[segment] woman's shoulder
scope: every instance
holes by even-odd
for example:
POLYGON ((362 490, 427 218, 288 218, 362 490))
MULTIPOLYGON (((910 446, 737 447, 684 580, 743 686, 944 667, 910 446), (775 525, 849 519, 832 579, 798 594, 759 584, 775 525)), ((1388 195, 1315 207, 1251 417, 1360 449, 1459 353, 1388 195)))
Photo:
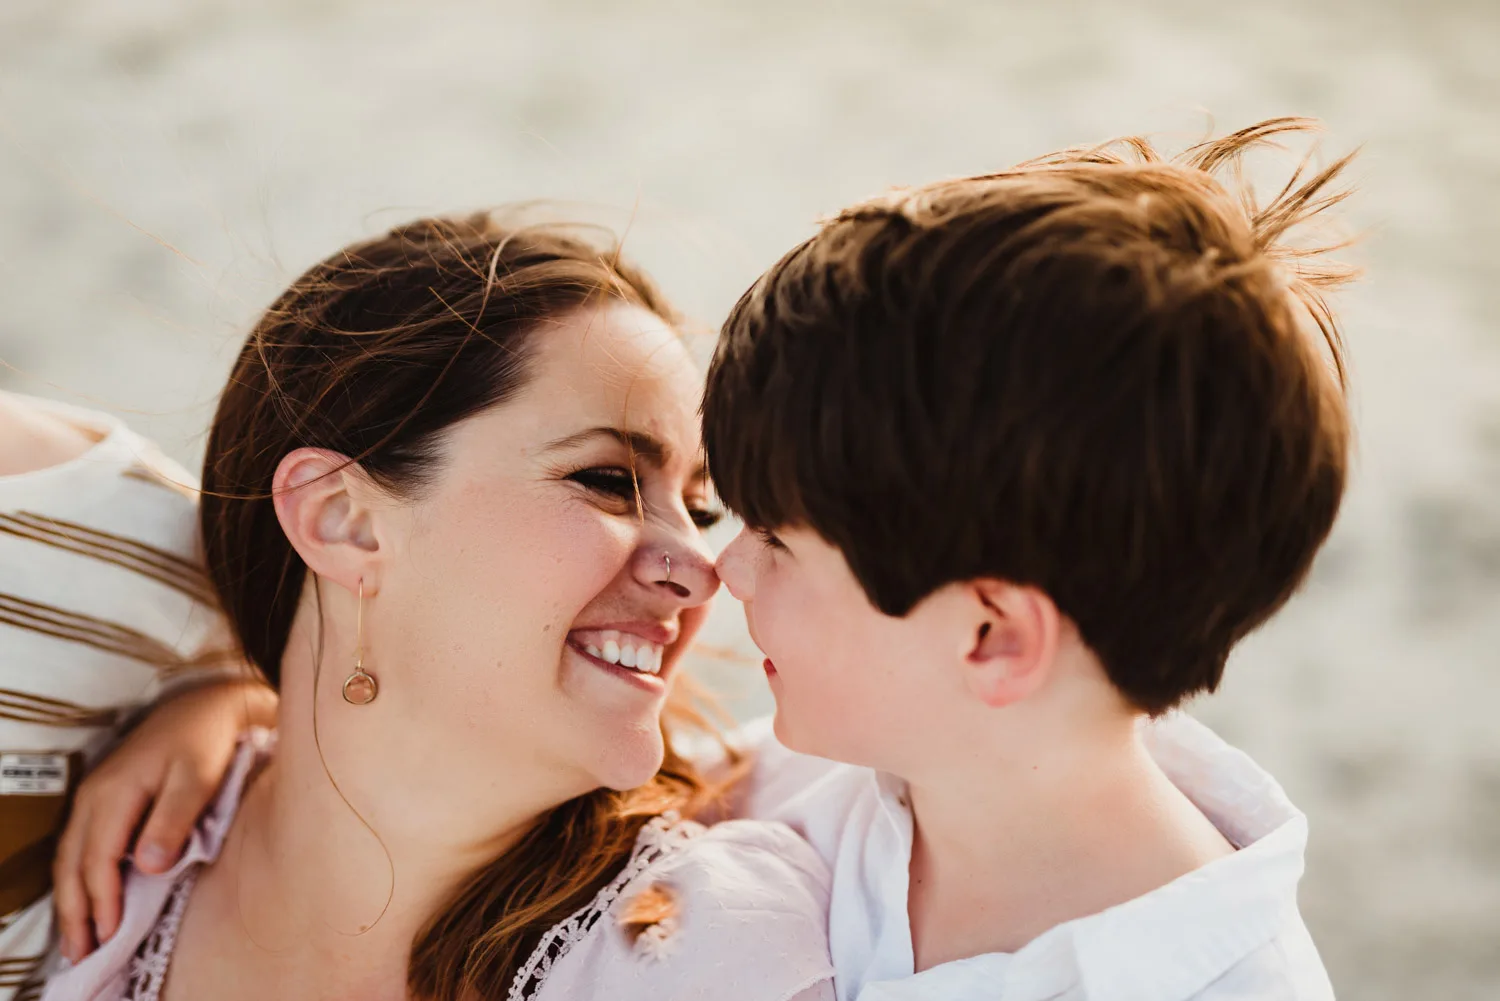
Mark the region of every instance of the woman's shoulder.
POLYGON ((47 962, 45 1001, 79 1001, 125 997, 133 979, 142 975, 163 977, 176 934, 176 925, 199 867, 216 861, 249 781, 275 750, 276 732, 255 727, 243 735, 214 805, 201 817, 180 860, 167 873, 145 874, 129 863, 124 867, 121 920, 114 934, 80 962, 70 965, 54 955, 47 962))
POLYGON ((782 823, 734 820, 707 828, 669 816, 656 819, 643 830, 631 862, 591 905, 554 930, 533 955, 534 965, 517 979, 511 999, 604 996, 625 1001, 666 997, 769 1001, 817 997, 832 979, 826 930, 830 875, 813 849, 782 823))
POLYGON ((784 823, 778 821, 739 819, 725 821, 706 828, 691 824, 691 833, 674 852, 666 853, 646 873, 675 879, 700 888, 706 895, 733 900, 764 900, 768 905, 813 899, 826 904, 831 881, 830 870, 810 844, 784 823))

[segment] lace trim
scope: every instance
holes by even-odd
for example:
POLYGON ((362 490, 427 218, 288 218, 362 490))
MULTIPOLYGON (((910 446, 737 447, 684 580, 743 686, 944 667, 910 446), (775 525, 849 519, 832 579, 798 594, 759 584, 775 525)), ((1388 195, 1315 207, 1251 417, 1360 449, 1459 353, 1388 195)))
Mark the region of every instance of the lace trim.
POLYGON ((683 821, 674 810, 652 819, 642 828, 630 859, 614 879, 601 890, 590 903, 549 930, 517 973, 507 996, 508 1001, 530 1001, 537 997, 554 964, 592 931, 630 882, 654 863, 703 831, 703 825, 690 821, 683 821))
POLYGON ((129 981, 121 1001, 158 1001, 165 982, 186 905, 197 878, 199 865, 189 867, 173 887, 158 919, 151 932, 142 942, 131 961, 129 981))

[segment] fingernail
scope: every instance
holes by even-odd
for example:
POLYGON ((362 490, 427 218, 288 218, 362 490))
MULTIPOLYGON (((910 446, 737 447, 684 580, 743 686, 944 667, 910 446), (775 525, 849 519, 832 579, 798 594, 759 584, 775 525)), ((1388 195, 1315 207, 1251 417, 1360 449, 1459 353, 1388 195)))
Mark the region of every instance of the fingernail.
POLYGON ((94 924, 95 934, 95 940, 101 945, 108 941, 116 929, 113 927, 96 921, 94 924))
POLYGON ((72 965, 78 963, 78 953, 76 947, 70 939, 63 939, 60 944, 60 951, 65 960, 72 965))
POLYGON ((164 868, 169 862, 168 852, 160 845, 152 843, 141 847, 136 854, 136 862, 143 870, 154 871, 164 868))

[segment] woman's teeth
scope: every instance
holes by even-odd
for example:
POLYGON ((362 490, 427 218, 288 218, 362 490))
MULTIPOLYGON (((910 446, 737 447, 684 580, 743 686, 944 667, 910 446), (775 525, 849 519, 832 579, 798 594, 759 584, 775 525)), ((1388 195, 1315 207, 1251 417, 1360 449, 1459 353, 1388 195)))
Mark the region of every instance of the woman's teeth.
POLYGON ((594 634, 588 641, 579 643, 587 653, 606 662, 654 675, 660 672, 663 661, 663 648, 638 637, 611 631, 601 634, 594 634))

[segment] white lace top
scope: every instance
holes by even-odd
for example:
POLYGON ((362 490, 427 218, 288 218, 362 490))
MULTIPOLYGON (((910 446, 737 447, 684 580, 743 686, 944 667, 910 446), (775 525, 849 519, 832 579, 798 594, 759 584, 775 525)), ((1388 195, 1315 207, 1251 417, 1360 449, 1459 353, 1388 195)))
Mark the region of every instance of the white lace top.
MULTIPOLYGON (((507 996, 509 1001, 525 1001, 537 997, 554 964, 569 952, 574 945, 590 934, 626 889, 656 862, 703 830, 702 825, 681 821, 674 815, 669 814, 651 820, 639 834, 633 855, 617 876, 585 907, 549 930, 520 969, 507 996)), ((655 934, 643 934, 636 941, 637 947, 662 959, 669 936, 658 930, 655 934)), ((667 923, 662 921, 645 932, 661 928, 667 923)))
MULTIPOLYGON (((650 866, 702 830, 703 826, 668 815, 654 819, 643 828, 630 861, 590 904, 548 931, 518 973, 507 996, 510 1001, 536 998, 555 963, 592 931, 627 887, 650 866)), ((132 957, 128 985, 122 1001, 158 1001, 163 988, 183 916, 200 867, 188 868, 173 886, 157 922, 132 957)), ((660 931, 668 922, 661 922, 644 930, 636 942, 637 948, 655 958, 663 958, 671 935, 660 931)))
POLYGON ((560 1001, 584 998, 607 998, 611 1001, 789 1001, 833 1001, 826 921, 831 878, 826 867, 806 842, 781 823, 733 820, 707 828, 668 815, 652 821, 641 831, 633 856, 616 878, 587 906, 549 931, 521 969, 508 995, 509 1001, 560 1001), (627 931, 622 919, 639 894, 666 891, 675 903, 671 916, 637 931, 627 931))
POLYGON ((187 870, 174 886, 155 926, 139 947, 132 959, 129 979, 123 1001, 158 1001, 164 985, 169 964, 188 899, 196 882, 198 865, 187 870))
MULTIPOLYGON (((587 905, 548 931, 518 972, 506 995, 512 1001, 559 1001, 597 997, 617 1001, 819 1001, 833 998, 826 923, 831 878, 827 869, 810 846, 781 823, 740 820, 706 827, 669 814, 654 819, 642 829, 627 865, 587 905), (650 892, 671 897, 671 914, 643 927, 621 920, 638 895, 650 892)), ((168 972, 180 924, 200 866, 215 861, 249 776, 274 746, 274 735, 255 730, 237 754, 215 808, 202 819, 182 862, 161 877, 127 871, 124 914, 117 934, 79 964, 49 978, 43 1001, 158 1001, 168 972)))

